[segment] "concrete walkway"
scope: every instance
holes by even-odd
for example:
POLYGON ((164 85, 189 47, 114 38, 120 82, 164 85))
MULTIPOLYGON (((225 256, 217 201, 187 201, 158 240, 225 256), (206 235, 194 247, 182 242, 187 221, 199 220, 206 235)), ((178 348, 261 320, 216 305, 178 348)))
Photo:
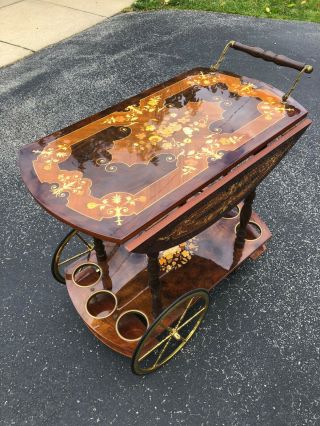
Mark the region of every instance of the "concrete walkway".
POLYGON ((51 1, 43 0, 25 0, 21 1, 13 0, 0 0, 0 67, 14 62, 36 51, 49 45, 60 41, 96 24, 107 17, 115 14, 131 4, 133 0, 55 0, 51 1))

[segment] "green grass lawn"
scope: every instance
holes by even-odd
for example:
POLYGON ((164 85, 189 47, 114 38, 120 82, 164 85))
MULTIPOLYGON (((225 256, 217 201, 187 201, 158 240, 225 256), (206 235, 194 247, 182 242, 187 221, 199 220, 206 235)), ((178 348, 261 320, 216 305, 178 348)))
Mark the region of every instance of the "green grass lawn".
POLYGON ((185 9, 200 10, 247 15, 262 17, 320 22, 320 0, 136 0, 130 10, 139 10, 176 9, 185 9))

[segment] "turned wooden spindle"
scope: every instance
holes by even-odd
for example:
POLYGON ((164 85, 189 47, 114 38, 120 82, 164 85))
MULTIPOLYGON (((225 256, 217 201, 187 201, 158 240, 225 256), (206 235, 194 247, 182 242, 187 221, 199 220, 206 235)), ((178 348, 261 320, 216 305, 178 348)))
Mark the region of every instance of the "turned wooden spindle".
POLYGON ((96 251, 97 262, 100 267, 102 271, 102 281, 104 289, 111 290, 112 288, 112 281, 109 274, 108 257, 106 253, 104 243, 101 239, 95 238, 94 239, 94 245, 95 253, 96 251))
POLYGON ((148 284, 151 290, 152 298, 152 311, 155 318, 161 313, 162 307, 160 290, 161 292, 160 271, 160 266, 158 256, 159 258, 159 252, 154 253, 148 253, 148 263, 147 267, 148 273, 148 284))
POLYGON ((252 213, 252 207, 256 194, 255 190, 253 190, 246 198, 244 201, 244 204, 241 210, 240 216, 240 220, 239 224, 237 228, 237 233, 235 243, 235 247, 236 249, 240 248, 240 249, 244 247, 247 230, 247 226, 251 217, 252 213))
POLYGON ((96 254, 96 256, 98 261, 103 261, 107 260, 107 255, 105 249, 104 244, 102 240, 97 238, 94 238, 94 247, 96 254))

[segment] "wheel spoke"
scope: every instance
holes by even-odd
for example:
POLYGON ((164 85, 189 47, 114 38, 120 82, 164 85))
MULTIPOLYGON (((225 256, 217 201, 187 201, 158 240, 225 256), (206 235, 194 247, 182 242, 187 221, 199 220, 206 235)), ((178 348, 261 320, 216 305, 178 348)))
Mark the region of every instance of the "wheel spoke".
POLYGON ((194 299, 194 297, 192 297, 189 302, 185 310, 179 319, 179 320, 176 327, 178 329, 179 326, 185 315, 189 308, 191 304, 194 299))
MULTIPOLYGON (((171 330, 167 328, 167 329, 170 333, 169 338, 166 343, 162 349, 155 362, 152 366, 151 368, 156 368, 158 365, 161 358, 168 346, 173 336, 173 329, 171 329, 171 330)), ((189 302, 186 308, 179 319, 176 329, 178 328, 181 322, 185 316, 194 298, 192 297, 189 302)), ((181 335, 180 337, 185 343, 186 341, 181 335)))
MULTIPOLYGON (((168 339, 166 343, 162 349, 154 364, 153 364, 151 368, 153 369, 157 367, 161 358, 164 353, 170 342, 172 337, 174 336, 173 331, 175 330, 177 332, 199 315, 205 310, 205 307, 204 307, 182 324, 179 327, 178 325, 173 329, 170 332, 169 338, 168 339)), ((193 298, 192 298, 183 314, 181 316, 178 324, 179 324, 185 315, 185 314, 189 308, 193 298)), ((187 339, 180 335, 179 334, 179 339, 180 339, 185 343, 187 343, 187 339)))
POLYGON ((147 352, 139 358, 139 362, 140 361, 144 359, 149 355, 156 349, 169 339, 171 336, 169 335, 171 334, 167 335, 164 339, 159 342, 147 352))
MULTIPOLYGON (((176 330, 178 331, 180 330, 186 325, 190 322, 202 312, 205 310, 205 307, 203 308, 195 314, 182 324, 181 325, 181 321, 184 317, 186 313, 189 308, 191 303, 194 298, 192 298, 188 304, 187 308, 186 309, 183 313, 179 320, 177 327, 176 325, 176 330)), ((138 361, 140 362, 150 355, 153 352, 164 343, 168 341, 172 336, 169 334, 147 352, 140 357, 138 361)), ((164 325, 162 321, 158 323, 166 330, 170 333, 170 330, 168 330, 167 326, 164 325)), ((181 335, 182 341, 186 342, 185 338, 181 335)), ((165 349, 166 348, 164 348, 163 353, 165 349)))
POLYGON ((73 229, 73 230, 69 232, 61 242, 57 248, 52 259, 51 265, 52 273, 55 279, 61 283, 66 284, 65 275, 65 267, 73 261, 85 255, 88 261, 90 258, 90 254, 94 248, 93 244, 90 244, 77 230, 73 229), (80 244, 77 239, 74 241, 76 235, 80 241, 80 244), (81 250, 81 252, 74 255, 72 254, 81 250), (66 257, 65 260, 61 258, 66 257), (65 254, 65 251, 69 252, 65 254), (84 244, 85 248, 82 246, 84 244), (70 257, 68 256, 70 252, 70 257))
POLYGON ((93 250, 91 249, 89 249, 83 252, 81 252, 71 257, 60 262, 58 262, 58 266, 59 266, 63 265, 67 263, 84 255, 85 254, 89 253, 93 250))
POLYGON ((209 298, 208 293, 205 289, 194 289, 180 297, 163 311, 154 321, 138 344, 132 358, 132 371, 139 375, 151 373, 164 365, 180 351, 192 337, 198 328, 203 318, 208 307, 209 298))
POLYGON ((205 311, 206 307, 206 306, 204 307, 197 312, 191 317, 178 327, 177 330, 178 331, 183 328, 183 327, 189 323, 201 313, 204 311, 205 311))
POLYGON ((156 368, 161 358, 169 344, 171 340, 172 336, 173 335, 169 335, 169 338, 164 346, 161 351, 155 362, 152 366, 151 368, 156 368))
POLYGON ((90 244, 77 232, 75 235, 87 246, 90 251, 94 250, 93 249, 93 246, 90 244))

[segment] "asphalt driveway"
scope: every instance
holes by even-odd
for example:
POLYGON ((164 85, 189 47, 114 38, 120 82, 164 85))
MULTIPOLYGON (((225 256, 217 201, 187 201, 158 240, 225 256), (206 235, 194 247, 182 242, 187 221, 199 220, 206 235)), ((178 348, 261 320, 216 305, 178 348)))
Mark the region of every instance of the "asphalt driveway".
MULTIPOLYGON (((1 408, 0 423, 4 425, 89 425, 93 424, 132 425, 320 425, 320 350, 319 161, 319 88, 320 26, 316 24, 286 22, 208 13, 170 11, 139 14, 131 13, 113 17, 74 37, 37 53, 14 65, 0 70, 1 213, 1 336, 1 408), (143 378, 132 375, 129 361, 105 347, 93 337, 79 318, 68 297, 65 287, 55 282, 50 274, 50 258, 58 242, 68 230, 38 207, 22 184, 17 163, 17 150, 22 146, 195 66, 211 64, 230 38, 271 50, 311 63, 317 70, 309 77, 304 77, 294 97, 309 109, 314 124, 285 159, 260 187, 254 206, 274 233, 267 252, 255 262, 249 261, 218 287, 211 297, 211 305, 203 327, 180 355, 159 372, 143 378)), ((257 60, 237 52, 231 52, 226 61, 225 69, 273 83, 276 87, 287 88, 295 75, 294 71, 257 60)))

